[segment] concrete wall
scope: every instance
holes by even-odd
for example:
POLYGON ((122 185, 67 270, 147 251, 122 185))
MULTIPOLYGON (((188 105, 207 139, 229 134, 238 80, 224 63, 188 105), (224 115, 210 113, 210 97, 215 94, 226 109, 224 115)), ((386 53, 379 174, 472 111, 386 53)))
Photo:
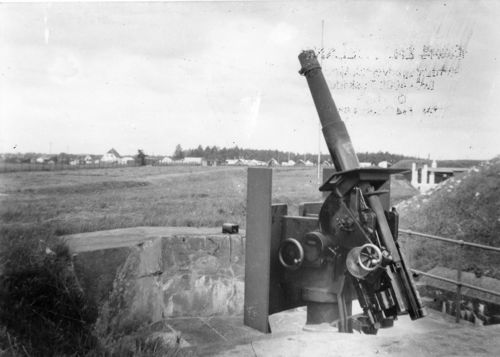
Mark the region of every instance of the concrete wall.
POLYGON ((71 249, 76 255, 74 259, 75 269, 84 290, 98 302, 100 307, 98 327, 104 332, 113 331, 117 334, 128 333, 168 317, 191 316, 241 315, 243 310, 244 276, 244 237, 240 234, 220 234, 218 229, 139 227, 137 228, 123 229, 67 236, 66 241, 71 249))

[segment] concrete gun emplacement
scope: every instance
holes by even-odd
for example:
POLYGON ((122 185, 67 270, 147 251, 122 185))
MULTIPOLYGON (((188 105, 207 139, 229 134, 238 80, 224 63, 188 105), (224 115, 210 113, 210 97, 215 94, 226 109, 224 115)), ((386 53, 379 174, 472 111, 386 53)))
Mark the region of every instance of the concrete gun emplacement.
POLYGON ((398 214, 394 208, 390 209, 390 175, 406 170, 375 168, 361 168, 345 125, 341 119, 326 82, 314 51, 303 51, 299 56, 301 67, 300 73, 306 78, 320 119, 325 140, 336 170, 321 186, 319 190, 328 194, 324 202, 302 205, 298 216, 288 216, 286 205, 271 205, 271 186, 272 171, 264 169, 249 169, 248 178, 246 262, 245 273, 245 324, 265 332, 270 332, 267 315, 299 306, 307 306, 307 324, 336 323, 340 332, 350 332, 354 330, 375 335, 380 328, 391 327, 399 315, 408 314, 412 320, 424 317, 426 313, 398 242, 398 214), (352 316, 352 300, 357 298, 363 310, 362 314, 352 316))

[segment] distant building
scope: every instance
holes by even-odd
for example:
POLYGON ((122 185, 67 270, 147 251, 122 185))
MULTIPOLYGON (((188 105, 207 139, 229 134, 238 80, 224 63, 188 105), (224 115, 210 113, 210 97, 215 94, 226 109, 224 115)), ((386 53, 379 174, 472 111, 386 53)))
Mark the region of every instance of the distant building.
POLYGON ((207 166, 207 163, 205 159, 201 157, 186 157, 178 161, 179 163, 187 165, 203 166, 207 166))
POLYGON ((300 159, 301 160, 298 160, 295 166, 314 166, 314 163, 308 160, 304 160, 300 159))
POLYGON ((117 163, 121 157, 119 153, 113 148, 107 152, 107 153, 102 156, 101 161, 101 162, 106 163, 117 163))
POLYGON ((426 164, 420 167, 417 166, 417 163, 412 163, 411 172, 411 184, 421 192, 421 193, 425 192, 434 187, 441 182, 457 174, 467 171, 467 168, 446 167, 442 167, 438 168, 435 160, 431 162, 431 168, 426 164))
POLYGON ((35 163, 46 164, 55 164, 56 160, 57 162, 57 157, 52 157, 47 155, 43 155, 35 159, 35 163))
POLYGON ((135 160, 133 157, 120 157, 117 162, 121 165, 127 165, 132 163, 136 161, 135 160))
POLYGON ((246 160, 246 165, 249 166, 266 166, 267 164, 268 163, 259 160, 253 159, 251 160, 246 160))
POLYGON ((249 160, 240 158, 241 159, 229 159, 225 160, 225 164, 229 166, 265 166, 269 163, 266 162, 254 159, 249 160))
POLYGON ((275 159, 273 158, 267 162, 267 166, 271 166, 272 167, 276 166, 280 166, 279 162, 275 159))
POLYGON ((295 166, 296 164, 297 163, 293 160, 289 160, 287 161, 282 163, 281 165, 284 166, 295 166))
POLYGON ((173 162, 172 158, 167 156, 165 157, 160 160, 160 164, 164 164, 164 165, 168 164, 172 164, 173 162))
POLYGON ((43 155, 41 156, 37 158, 36 158, 35 162, 38 163, 50 163, 48 162, 52 159, 50 157, 46 155, 43 155))

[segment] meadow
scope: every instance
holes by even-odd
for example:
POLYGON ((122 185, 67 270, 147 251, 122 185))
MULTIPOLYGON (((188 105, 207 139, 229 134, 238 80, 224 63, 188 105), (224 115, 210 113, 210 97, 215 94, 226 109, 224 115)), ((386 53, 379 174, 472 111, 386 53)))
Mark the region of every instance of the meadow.
MULTIPOLYGON (((217 167, 148 166, 106 169, 4 173, 0 177, 0 213, 1 235, 13 238, 17 235, 35 235, 39 240, 48 241, 59 235, 135 226, 221 226, 223 222, 233 222, 245 227, 246 183, 247 168, 243 167, 217 167)), ((321 200, 317 184, 316 169, 300 169, 275 169, 273 176, 273 201, 290 204, 292 213, 300 202, 321 200)))
MULTIPOLYGON (((137 226, 175 226, 216 227, 225 222, 233 222, 245 226, 246 185, 247 167, 146 166, 88 170, 52 171, 6 173, 0 175, 0 221, 2 233, 17 231, 38 231, 51 236, 137 226)), ((276 168, 273 172, 273 202, 289 204, 289 213, 296 213, 299 202, 321 201, 321 194, 318 190, 317 168, 276 168)), ((396 182, 393 199, 407 198, 396 182)))

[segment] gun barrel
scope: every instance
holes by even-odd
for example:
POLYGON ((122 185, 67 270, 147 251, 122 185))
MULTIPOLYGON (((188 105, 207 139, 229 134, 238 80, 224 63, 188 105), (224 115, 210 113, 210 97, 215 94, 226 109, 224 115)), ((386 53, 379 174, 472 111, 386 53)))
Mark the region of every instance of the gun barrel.
POLYGON ((302 67, 299 73, 305 76, 307 80, 321 123, 324 137, 331 157, 337 170, 344 171, 359 168, 359 162, 355 152, 350 138, 345 125, 340 116, 324 77, 322 71, 321 67, 314 51, 308 50, 301 53, 298 57, 302 67))

